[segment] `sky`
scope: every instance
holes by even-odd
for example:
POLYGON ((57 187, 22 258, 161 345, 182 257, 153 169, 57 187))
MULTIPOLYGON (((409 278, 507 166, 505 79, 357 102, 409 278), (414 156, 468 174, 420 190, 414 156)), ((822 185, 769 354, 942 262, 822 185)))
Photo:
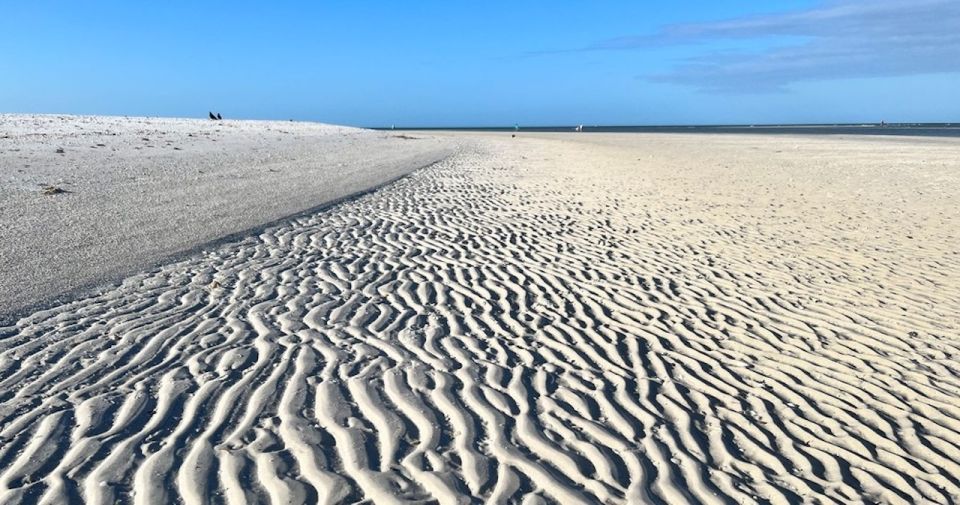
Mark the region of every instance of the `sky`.
POLYGON ((960 122, 960 0, 689 0, 684 2, 563 0, 470 2, 453 0, 383 1, 165 1, 161 2, 32 0, 0 2, 0 112, 205 117, 210 110, 229 118, 308 120, 359 126, 629 125, 875 122, 960 122))

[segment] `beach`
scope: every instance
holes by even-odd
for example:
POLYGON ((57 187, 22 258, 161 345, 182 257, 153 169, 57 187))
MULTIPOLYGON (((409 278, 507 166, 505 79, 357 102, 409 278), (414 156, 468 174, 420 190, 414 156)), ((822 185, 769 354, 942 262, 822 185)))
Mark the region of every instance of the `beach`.
POLYGON ((215 121, 190 119, 0 114, 0 165, 3 169, 0 198, 0 321, 88 293, 130 275, 226 239, 247 235, 274 221, 326 205, 393 180, 449 155, 449 148, 427 138, 412 140, 401 135, 323 124, 287 121, 215 121))
MULTIPOLYGON (((2 139, 0 306, 15 317, 0 329, 0 503, 88 503, 955 503, 960 497, 960 138, 727 134, 382 132, 303 123, 67 118, 62 137, 2 139), (161 153, 146 155, 143 136, 161 153), (46 184, 71 192, 43 194, 46 184)), ((54 117, 6 116, 1 120, 27 131, 54 117)))

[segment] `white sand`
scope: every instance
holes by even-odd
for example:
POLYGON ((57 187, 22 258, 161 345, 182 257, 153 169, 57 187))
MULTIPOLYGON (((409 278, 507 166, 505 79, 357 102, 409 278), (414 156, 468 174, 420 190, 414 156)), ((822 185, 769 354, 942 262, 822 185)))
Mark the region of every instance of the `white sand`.
POLYGON ((607 135, 459 136, 460 154, 371 194, 126 281, 117 289, 29 316, 0 332, 0 502, 182 503, 392 503, 406 501, 513 503, 950 503, 960 500, 960 220, 960 141, 941 139, 672 135, 607 135))
POLYGON ((155 265, 162 260, 231 234, 240 233, 388 182, 449 155, 449 147, 423 134, 413 141, 386 133, 311 123, 103 117, 0 115, 0 319, 59 297, 67 298, 155 265), (43 186, 58 187, 70 193, 42 195, 43 186))

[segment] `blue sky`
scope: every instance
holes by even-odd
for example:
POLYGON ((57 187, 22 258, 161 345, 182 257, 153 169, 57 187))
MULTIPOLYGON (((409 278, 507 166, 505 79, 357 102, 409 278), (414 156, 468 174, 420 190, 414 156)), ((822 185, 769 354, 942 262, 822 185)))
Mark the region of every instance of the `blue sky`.
POLYGON ((408 125, 690 124, 879 121, 960 121, 960 0, 938 0, 626 1, 439 1, 207 2, 55 1, 35 0, 0 4, 0 111, 202 117, 212 109, 230 118, 299 119, 365 126, 408 125))

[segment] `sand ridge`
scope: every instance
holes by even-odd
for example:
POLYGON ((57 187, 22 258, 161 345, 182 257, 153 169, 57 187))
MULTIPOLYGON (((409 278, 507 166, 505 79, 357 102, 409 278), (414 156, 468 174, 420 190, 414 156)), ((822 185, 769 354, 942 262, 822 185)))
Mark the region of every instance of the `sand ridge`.
POLYGON ((160 118, 2 114, 0 118, 0 313, 2 319, 82 293, 190 252, 226 236, 242 234, 276 221, 382 185, 450 154, 453 147, 423 134, 412 140, 389 133, 314 123, 281 121, 219 121, 160 118))
POLYGON ((955 142, 915 143, 883 140, 689 136, 493 137, 467 142, 459 154, 371 194, 183 261, 128 278, 118 289, 28 316, 0 333, 0 502, 182 503, 403 503, 951 503, 960 499, 960 359, 956 196, 960 193, 955 142))

